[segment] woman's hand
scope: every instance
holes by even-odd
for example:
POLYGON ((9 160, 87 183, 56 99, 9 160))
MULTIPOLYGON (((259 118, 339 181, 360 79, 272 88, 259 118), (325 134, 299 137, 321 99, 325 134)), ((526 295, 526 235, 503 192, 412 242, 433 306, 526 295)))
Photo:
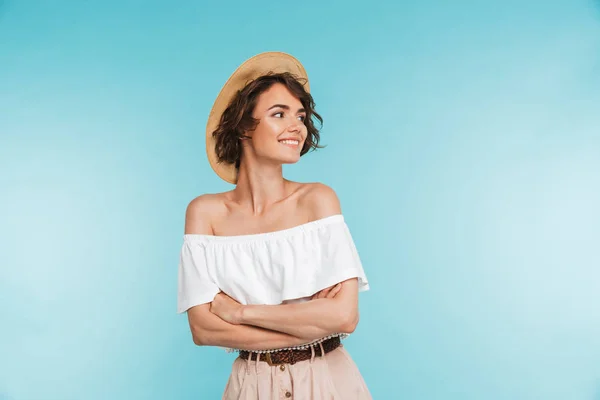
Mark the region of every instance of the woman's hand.
POLYGON ((243 305, 239 303, 235 300, 221 291, 215 297, 211 303, 210 308, 211 312, 219 317, 223 320, 231 324, 237 325, 241 324, 242 313, 243 305))
POLYGON ((331 286, 320 291, 314 294, 311 298, 311 300, 323 298, 334 298, 336 294, 340 291, 342 285, 343 284, 339 283, 338 284, 331 286))

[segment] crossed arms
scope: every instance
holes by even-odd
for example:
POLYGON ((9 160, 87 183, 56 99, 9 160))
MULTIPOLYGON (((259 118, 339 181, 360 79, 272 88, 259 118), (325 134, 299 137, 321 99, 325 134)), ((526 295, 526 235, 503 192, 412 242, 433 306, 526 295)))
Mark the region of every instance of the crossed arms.
MULTIPOLYGON (((223 293, 217 294, 211 303, 194 306, 187 311, 190 328, 194 343, 198 345, 215 346, 253 350, 272 349, 302 345, 335 333, 353 333, 359 321, 358 304, 358 279, 352 278, 339 283, 336 287, 326 288, 312 296, 311 300, 301 303, 274 305, 242 305, 223 293)), ((201 196, 192 201, 186 211, 185 233, 211 234, 212 230, 209 221, 211 201, 201 196)), ((309 206, 316 218, 321 218, 341 212, 339 201, 334 191, 329 187, 320 184, 313 187, 310 198, 314 199, 309 206)))
POLYGON ((356 278, 341 283, 338 288, 334 287, 328 288, 318 293, 305 303, 276 305, 242 305, 220 292, 211 303, 195 306, 188 310, 188 319, 194 343, 198 345, 237 348, 252 350, 273 349, 301 345, 334 333, 352 333, 358 322, 358 290, 356 278))

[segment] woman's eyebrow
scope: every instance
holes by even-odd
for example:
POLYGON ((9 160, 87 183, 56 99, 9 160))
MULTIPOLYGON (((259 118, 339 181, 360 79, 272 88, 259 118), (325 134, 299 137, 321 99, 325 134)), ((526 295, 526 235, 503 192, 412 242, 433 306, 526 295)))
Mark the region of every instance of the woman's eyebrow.
MULTIPOLYGON (((267 109, 267 111, 268 111, 274 108, 278 108, 276 107, 282 108, 286 110, 290 110, 290 107, 286 105, 282 104, 276 104, 267 109)), ((300 108, 296 111, 299 112, 305 112, 307 111, 303 108, 300 108)))

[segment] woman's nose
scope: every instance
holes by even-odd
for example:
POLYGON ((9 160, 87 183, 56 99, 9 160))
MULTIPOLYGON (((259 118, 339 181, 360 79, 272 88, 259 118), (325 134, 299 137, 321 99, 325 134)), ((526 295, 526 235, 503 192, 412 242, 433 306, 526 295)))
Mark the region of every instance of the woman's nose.
POLYGON ((295 118, 290 124, 288 127, 288 130, 293 131, 301 131, 304 126, 304 123, 301 121, 295 118))

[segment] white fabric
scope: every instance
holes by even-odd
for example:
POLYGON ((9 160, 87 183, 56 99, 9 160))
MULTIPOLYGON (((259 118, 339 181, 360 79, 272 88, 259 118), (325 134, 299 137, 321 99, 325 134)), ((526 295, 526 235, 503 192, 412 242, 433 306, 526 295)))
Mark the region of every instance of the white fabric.
POLYGON ((268 233, 236 236, 217 236, 197 234, 185 234, 182 248, 179 267, 178 296, 178 313, 183 313, 193 306, 211 302, 217 293, 221 290, 242 304, 268 304, 273 305, 304 300, 320 290, 356 276, 359 280, 359 291, 365 291, 370 288, 351 235, 342 215, 338 214, 287 229, 268 233))
POLYGON ((177 312, 182 313, 196 305, 211 302, 220 290, 243 304, 275 305, 285 303, 306 301, 316 292, 350 278, 358 278, 359 291, 369 290, 369 285, 353 240, 343 215, 337 214, 288 229, 267 233, 233 236, 218 236, 198 234, 185 234, 179 263, 177 312))

